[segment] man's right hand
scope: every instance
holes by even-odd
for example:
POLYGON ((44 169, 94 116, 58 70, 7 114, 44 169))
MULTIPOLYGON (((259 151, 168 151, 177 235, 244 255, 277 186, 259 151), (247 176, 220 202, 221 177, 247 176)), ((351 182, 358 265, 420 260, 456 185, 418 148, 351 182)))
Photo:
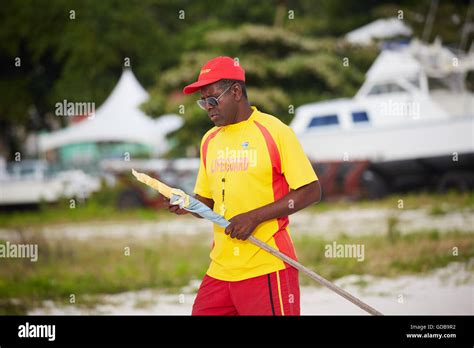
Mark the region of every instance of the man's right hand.
MULTIPOLYGON (((179 205, 172 205, 166 197, 162 196, 163 201, 163 205, 169 212, 174 213, 178 215, 183 215, 189 213, 187 210, 183 209, 180 208, 179 205)), ((198 195, 195 195, 196 200, 197 199, 206 205, 213 210, 214 202, 212 199, 202 197, 198 195)), ((192 215, 198 218, 202 218, 201 216, 195 213, 191 213, 192 215)))
POLYGON ((181 215, 189 213, 188 211, 179 207, 179 205, 174 205, 170 204, 169 199, 163 196, 162 198, 164 201, 164 206, 169 212, 174 213, 178 215, 181 215))

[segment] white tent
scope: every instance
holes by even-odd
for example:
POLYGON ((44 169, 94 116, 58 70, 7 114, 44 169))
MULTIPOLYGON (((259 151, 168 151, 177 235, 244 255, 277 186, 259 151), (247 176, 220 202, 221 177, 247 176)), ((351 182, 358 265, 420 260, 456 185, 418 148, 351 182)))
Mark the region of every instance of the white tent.
POLYGON ((39 137, 39 151, 43 152, 66 145, 88 142, 122 142, 144 144, 152 147, 154 155, 159 155, 167 150, 166 134, 181 127, 183 120, 177 115, 164 115, 155 120, 146 115, 139 109, 139 105, 148 99, 148 94, 139 83, 130 69, 125 69, 120 79, 110 95, 102 105, 96 110, 95 115, 87 118, 78 124, 69 126, 63 129, 48 134, 44 134, 39 137))

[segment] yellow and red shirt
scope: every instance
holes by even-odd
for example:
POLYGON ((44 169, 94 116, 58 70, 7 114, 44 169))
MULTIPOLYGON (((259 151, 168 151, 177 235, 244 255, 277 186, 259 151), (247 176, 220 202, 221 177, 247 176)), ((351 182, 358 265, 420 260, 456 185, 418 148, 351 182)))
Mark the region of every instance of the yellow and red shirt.
MULTIPOLYGON (((224 203, 225 209, 224 218, 229 219, 239 214, 273 203, 288 193, 290 189, 297 189, 318 179, 293 130, 275 117, 261 112, 252 106, 253 112, 247 120, 226 126, 212 128, 203 137, 200 151, 201 161, 194 192, 199 195, 214 200, 214 212, 221 213, 223 187, 225 192, 224 203)), ((216 279, 228 281, 238 281, 282 270, 288 266, 279 259, 249 242, 234 239, 224 233, 224 229, 214 223, 214 243, 210 255, 211 261, 207 274, 216 279)), ((290 235, 288 216, 263 222, 252 232, 255 237, 295 259, 296 255, 290 235)))

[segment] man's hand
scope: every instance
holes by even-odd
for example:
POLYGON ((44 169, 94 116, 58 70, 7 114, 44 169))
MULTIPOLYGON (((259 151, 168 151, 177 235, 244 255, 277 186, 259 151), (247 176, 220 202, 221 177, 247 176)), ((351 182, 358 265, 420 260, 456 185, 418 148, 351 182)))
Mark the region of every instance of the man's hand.
POLYGON ((319 181, 315 181, 290 192, 278 200, 272 203, 239 215, 234 216, 230 221, 230 225, 226 228, 225 233, 233 238, 241 240, 246 240, 253 232, 259 224, 272 219, 286 217, 320 200, 321 192, 319 181))
POLYGON ((261 223, 257 216, 254 212, 252 211, 241 214, 235 216, 229 220, 230 223, 225 230, 225 233, 231 237, 231 238, 235 238, 239 240, 244 240, 248 239, 257 226, 261 223))
POLYGON ((189 213, 187 210, 183 209, 180 208, 179 205, 174 205, 170 204, 169 199, 163 196, 162 197, 163 201, 164 199, 164 206, 169 212, 174 213, 178 215, 181 215, 189 213))
MULTIPOLYGON (((162 196, 164 208, 168 209, 169 212, 174 213, 178 215, 181 215, 189 213, 198 218, 202 218, 201 216, 195 213, 192 213, 184 209, 182 209, 177 205, 171 205, 168 198, 162 196)), ((200 201, 206 205, 211 209, 213 209, 214 203, 213 199, 202 197, 196 194, 195 198, 200 201)))

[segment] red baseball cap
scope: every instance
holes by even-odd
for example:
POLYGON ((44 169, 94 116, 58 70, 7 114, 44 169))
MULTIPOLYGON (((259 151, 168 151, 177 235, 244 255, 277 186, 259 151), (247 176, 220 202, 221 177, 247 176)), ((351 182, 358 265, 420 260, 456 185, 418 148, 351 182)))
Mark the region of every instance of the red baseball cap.
POLYGON ((183 92, 185 94, 190 94, 196 92, 203 86, 208 85, 223 79, 230 79, 234 80, 245 81, 245 72, 242 68, 239 63, 230 57, 221 56, 212 59, 202 66, 198 79, 198 81, 184 87, 183 92))

